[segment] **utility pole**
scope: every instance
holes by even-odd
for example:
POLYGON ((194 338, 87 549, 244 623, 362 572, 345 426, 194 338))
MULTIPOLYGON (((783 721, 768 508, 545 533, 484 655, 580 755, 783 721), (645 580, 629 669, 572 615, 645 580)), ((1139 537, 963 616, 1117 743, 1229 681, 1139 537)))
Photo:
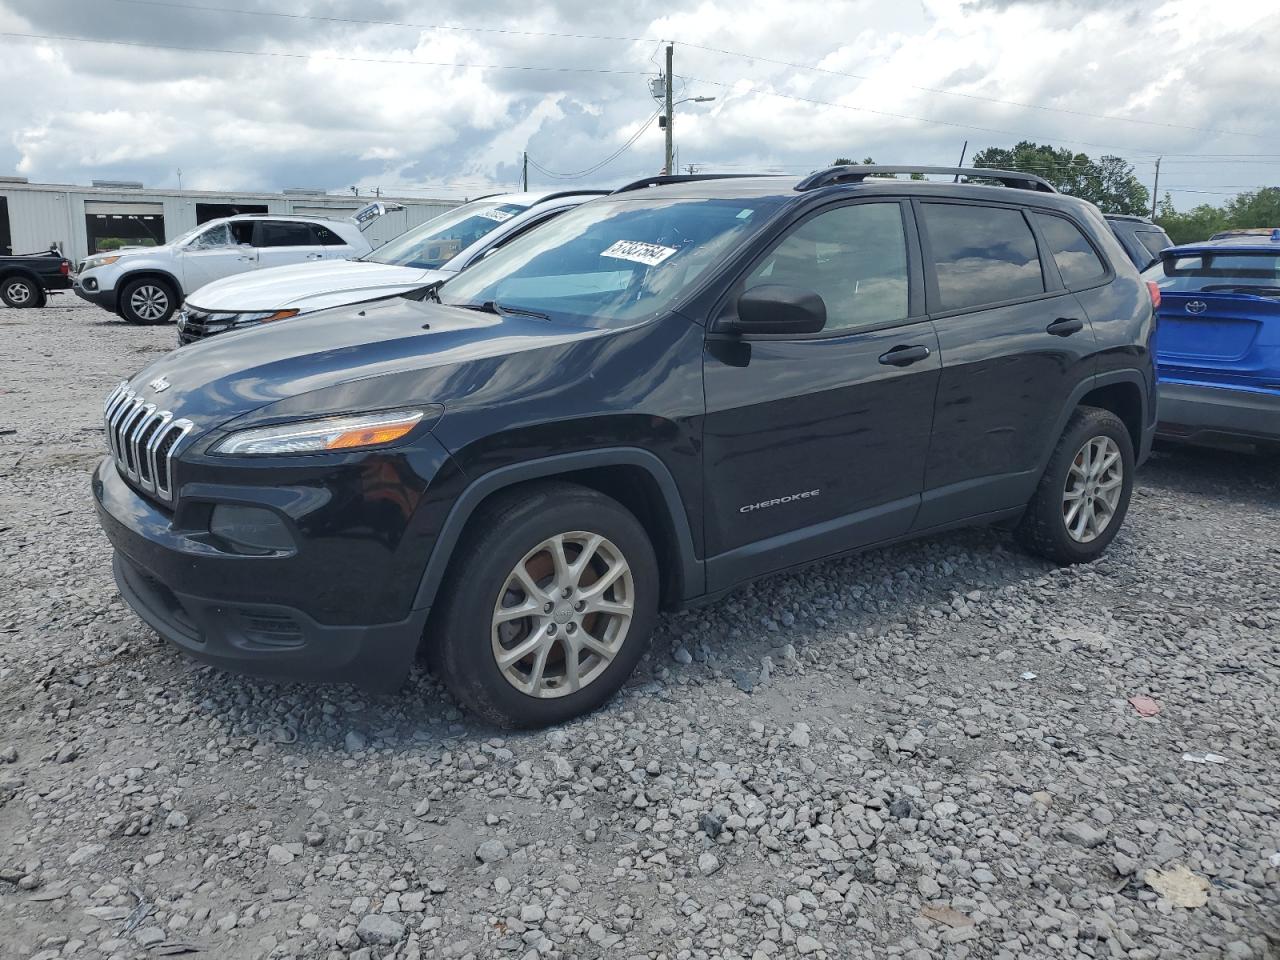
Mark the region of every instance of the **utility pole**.
POLYGON ((523 154, 522 175, 522 188, 524 192, 528 192, 528 155, 526 150, 523 154))
POLYGON ((673 56, 674 48, 673 44, 668 44, 666 48, 666 69, 665 110, 666 115, 665 132, 665 160, 663 174, 670 174, 674 171, 673 162, 673 127, 674 123, 673 110, 673 56))
MULTIPOLYGON (((963 168, 965 158, 967 151, 968 142, 966 138, 963 144, 958 166, 963 168)), ((953 179, 953 183, 958 183, 959 179, 958 173, 953 179)))
POLYGON ((1152 193, 1152 202, 1151 219, 1154 220, 1157 212, 1158 192, 1160 165, 1162 157, 1158 157, 1155 166, 1154 183, 1152 193))

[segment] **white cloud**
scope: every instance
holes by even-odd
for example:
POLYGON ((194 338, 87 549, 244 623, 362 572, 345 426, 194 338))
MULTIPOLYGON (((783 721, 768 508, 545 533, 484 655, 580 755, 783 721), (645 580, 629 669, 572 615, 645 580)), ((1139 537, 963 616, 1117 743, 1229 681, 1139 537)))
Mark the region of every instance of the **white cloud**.
MULTIPOLYGON (((289 9, 326 16, 465 24, 508 30, 676 39, 681 96, 716 96, 715 103, 680 106, 675 131, 682 163, 802 172, 840 155, 906 162, 953 163, 965 138, 971 151, 1024 138, 1050 140, 1093 154, 1115 152, 1134 160, 1140 177, 1150 178, 1155 154, 1167 155, 1161 186, 1175 187, 1180 206, 1220 197, 1186 190, 1233 192, 1240 187, 1280 181, 1280 123, 1270 106, 1280 80, 1280 35, 1268 4, 1134 3, 1097 0, 930 0, 909 4, 705 0, 681 11, 646 0, 613 9, 580 0, 562 0, 530 9, 509 1, 478 8, 450 0, 429 9, 400 0, 345 6, 303 0, 289 9), (1245 136, 1091 118, 1060 110, 1258 134, 1245 136), (1272 154, 1246 162, 1212 163, 1189 154, 1272 154), (1034 109, 979 98, 1040 104, 1057 110, 1034 109), (752 60, 699 47, 752 52, 752 60), (811 65, 836 73, 799 69, 769 60, 811 65)), ((307 185, 343 190, 348 184, 459 193, 515 185, 523 149, 548 170, 582 170, 617 149, 656 108, 645 82, 661 60, 659 43, 423 29, 190 11, 106 0, 87 6, 60 0, 0 0, 0 31, 299 54, 284 58, 0 38, 0 129, 0 163, 35 179, 85 182, 92 177, 140 178, 152 185, 174 184, 180 166, 187 185, 251 190, 307 185), (359 60, 522 65, 543 70, 499 70, 364 62, 359 60)), ((606 185, 658 170, 663 140, 655 124, 624 154, 584 185, 606 185)))

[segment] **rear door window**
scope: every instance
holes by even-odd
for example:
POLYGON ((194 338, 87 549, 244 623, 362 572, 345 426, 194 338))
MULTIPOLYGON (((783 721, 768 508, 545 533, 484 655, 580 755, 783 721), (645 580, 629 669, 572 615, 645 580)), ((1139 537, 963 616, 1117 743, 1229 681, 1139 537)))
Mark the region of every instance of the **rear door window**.
POLYGON ((1024 298, 1046 292, 1035 238, 1021 211, 1008 208, 965 204, 923 203, 923 223, 930 246, 941 310, 948 311, 1024 298))
POLYGON ((310 224, 299 222, 277 221, 264 221, 259 224, 258 238, 255 245, 261 247, 282 247, 313 246, 313 242, 310 224))
POLYGON ((1064 284, 1070 289, 1081 289, 1097 283, 1106 277, 1108 270, 1090 242, 1076 225, 1062 217, 1038 213, 1034 215, 1041 232, 1058 268, 1064 284))

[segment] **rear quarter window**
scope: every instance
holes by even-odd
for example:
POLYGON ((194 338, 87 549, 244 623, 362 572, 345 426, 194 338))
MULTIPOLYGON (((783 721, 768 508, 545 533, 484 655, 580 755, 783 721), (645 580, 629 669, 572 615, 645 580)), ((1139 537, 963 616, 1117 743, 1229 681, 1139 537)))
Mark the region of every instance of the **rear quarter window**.
POLYGON ((942 310, 954 310, 1024 298, 1045 292, 1045 287, 1035 238, 1021 211, 1016 209, 964 204, 924 203, 922 210, 942 310))
POLYGON ((1091 243, 1076 225, 1063 217, 1047 214, 1035 213, 1034 217, 1062 278, 1064 284, 1070 289, 1081 289, 1105 280, 1108 270, 1091 243))

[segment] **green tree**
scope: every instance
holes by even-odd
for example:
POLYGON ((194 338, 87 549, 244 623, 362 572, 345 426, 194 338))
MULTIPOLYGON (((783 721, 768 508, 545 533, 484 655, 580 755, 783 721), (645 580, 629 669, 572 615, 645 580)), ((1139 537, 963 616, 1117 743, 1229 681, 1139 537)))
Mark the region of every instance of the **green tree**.
POLYGON ((1280 226, 1280 187, 1266 187, 1259 190, 1240 194, 1229 200, 1220 208, 1209 204, 1201 204, 1185 212, 1179 212, 1174 209, 1171 196, 1166 192, 1160 203, 1156 222, 1166 230, 1173 242, 1178 244, 1205 240, 1215 233, 1232 229, 1261 228, 1274 228, 1280 226))
POLYGON ((1150 211, 1150 199, 1148 191, 1134 175, 1132 166, 1120 157, 1104 156, 1095 161, 1085 154, 1023 140, 1011 148, 990 147, 979 151, 973 156, 973 166, 990 167, 1036 174, 1051 183, 1061 192, 1093 202, 1107 213, 1144 215, 1150 211))

